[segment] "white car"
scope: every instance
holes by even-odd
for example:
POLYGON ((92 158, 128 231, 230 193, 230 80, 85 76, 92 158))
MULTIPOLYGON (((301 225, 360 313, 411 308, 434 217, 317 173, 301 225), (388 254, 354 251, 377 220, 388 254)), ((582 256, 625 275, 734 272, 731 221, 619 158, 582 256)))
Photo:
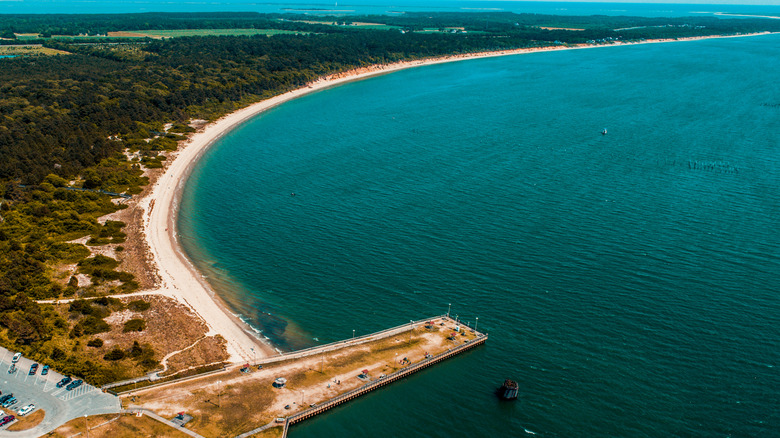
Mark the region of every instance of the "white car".
POLYGON ((35 409, 35 405, 33 404, 29 404, 19 409, 18 414, 19 416, 23 416, 31 412, 35 409))
POLYGON ((16 352, 12 358, 12 363, 17 363, 22 356, 22 354, 21 352, 16 352))

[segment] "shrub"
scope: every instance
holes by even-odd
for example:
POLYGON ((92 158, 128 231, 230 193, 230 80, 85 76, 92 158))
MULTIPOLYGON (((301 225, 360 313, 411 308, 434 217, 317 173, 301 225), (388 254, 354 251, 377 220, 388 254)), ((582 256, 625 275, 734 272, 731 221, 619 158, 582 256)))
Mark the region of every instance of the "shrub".
POLYGON ((148 370, 156 368, 159 364, 159 362, 152 358, 145 358, 139 362, 140 364, 143 368, 148 370))
POLYGON ((125 356, 125 352, 120 349, 121 348, 115 347, 107 353, 102 357, 106 360, 113 361, 122 360, 125 356))
POLYGON ((50 353, 50 358, 55 361, 60 361, 64 360, 67 356, 67 355, 64 351, 57 347, 53 347, 51 355, 50 353))
POLYGON ((130 302, 129 302, 127 306, 130 310, 137 312, 141 312, 149 309, 151 305, 152 304, 148 302, 143 300, 135 300, 130 302))
POLYGON ((82 334, 92 335, 107 332, 111 330, 111 326, 101 318, 90 315, 85 318, 74 326, 73 333, 80 337, 79 331, 82 334))
POLYGON ((100 297, 102 298, 95 299, 93 303, 103 306, 110 307, 109 306, 114 308, 119 309, 123 308, 123 304, 119 299, 112 297, 100 297))
MULTIPOLYGON (((112 312, 104 306, 108 304, 108 301, 104 301, 98 302, 98 300, 90 301, 79 299, 72 302, 69 307, 69 312, 79 313, 97 318, 103 318, 107 316, 112 312), (107 303, 101 306, 96 306, 91 303, 93 302, 98 304, 107 303)), ((112 298, 112 299, 121 304, 119 300, 112 298)))
POLYGON ((88 341, 87 346, 92 347, 98 348, 103 346, 104 345, 104 341, 102 339, 98 338, 95 338, 88 341))
POLYGON ((135 318, 128 321, 124 324, 123 332, 139 331, 139 332, 144 330, 146 325, 145 320, 139 318, 135 318))
POLYGON ((80 273, 91 275, 96 270, 110 271, 118 266, 119 262, 115 259, 98 254, 94 257, 85 259, 78 263, 80 273))

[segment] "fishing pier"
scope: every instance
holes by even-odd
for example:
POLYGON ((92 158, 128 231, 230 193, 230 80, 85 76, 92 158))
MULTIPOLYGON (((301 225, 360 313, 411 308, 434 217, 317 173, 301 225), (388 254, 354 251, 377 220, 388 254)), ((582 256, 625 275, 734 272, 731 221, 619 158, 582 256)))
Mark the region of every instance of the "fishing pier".
MULTIPOLYGON (((412 364, 387 376, 379 378, 364 385, 300 412, 285 418, 282 437, 286 437, 290 426, 308 419, 355 399, 363 395, 392 383, 471 349, 485 343, 488 338, 488 334, 476 333, 476 337, 437 355, 426 358, 420 362, 412 364)), ((449 319, 453 323, 456 321, 449 319)))
MULTIPOLYGON (((448 315, 441 315, 408 323, 370 334, 262 359, 253 364, 232 366, 208 375, 194 376, 126 392, 120 395, 127 401, 129 410, 148 411, 144 405, 159 406, 157 399, 166 399, 166 391, 161 391, 162 387, 194 395, 188 400, 181 402, 175 410, 179 413, 189 413, 194 419, 185 427, 196 435, 213 436, 216 430, 235 430, 235 424, 227 423, 218 427, 213 420, 234 411, 243 410, 261 400, 265 400, 262 408, 244 413, 248 431, 238 434, 236 438, 273 435, 286 437, 291 426, 356 399, 361 396, 482 345, 487 341, 489 335, 476 330, 476 320, 473 328, 463 322, 448 315), (200 421, 210 417, 212 421, 200 421)), ((170 417, 172 413, 158 412, 159 417, 170 417)), ((233 434, 219 433, 219 437, 233 434)))

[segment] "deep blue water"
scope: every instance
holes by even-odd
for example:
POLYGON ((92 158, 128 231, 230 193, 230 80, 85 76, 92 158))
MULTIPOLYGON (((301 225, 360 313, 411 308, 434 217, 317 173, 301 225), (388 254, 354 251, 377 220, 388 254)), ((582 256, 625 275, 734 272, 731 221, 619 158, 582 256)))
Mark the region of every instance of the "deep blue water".
POLYGON ((569 15, 622 15, 655 17, 660 16, 675 17, 719 12, 780 14, 780 5, 708 5, 698 4, 608 3, 525 1, 427 0, 423 2, 416 0, 343 0, 339 1, 325 0, 286 1, 228 0, 202 1, 174 0, 163 1, 155 0, 8 0, 0 2, 0 13, 125 13, 148 12, 181 12, 248 11, 266 13, 297 13, 339 15, 385 14, 403 12, 438 11, 506 11, 518 13, 527 13, 569 15))
POLYGON ((296 348, 369 332, 452 309, 452 313, 490 333, 488 345, 292 429, 293 437, 499 436, 578 437, 780 437, 780 232, 780 81, 780 35, 576 50, 467 61, 407 70, 326 90, 277 107, 230 133, 206 154, 186 187, 179 224, 184 246, 233 308, 283 348, 296 348), (501 404, 492 393, 506 377, 520 381, 521 400, 501 404))

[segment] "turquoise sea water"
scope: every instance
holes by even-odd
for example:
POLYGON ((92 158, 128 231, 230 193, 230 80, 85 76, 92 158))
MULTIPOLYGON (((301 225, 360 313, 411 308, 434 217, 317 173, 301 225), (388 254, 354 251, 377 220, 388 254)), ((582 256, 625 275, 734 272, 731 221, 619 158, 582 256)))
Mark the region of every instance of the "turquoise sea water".
POLYGON ((283 349, 298 348, 370 332, 451 310, 491 336, 483 347, 291 429, 294 437, 509 436, 570 437, 756 437, 780 437, 780 233, 780 82, 780 35, 555 52, 469 61, 411 69, 326 90, 277 107, 226 135, 200 162, 185 190, 179 224, 185 248, 231 306, 283 349), (502 404, 492 393, 506 377, 520 381, 521 399, 502 404))

